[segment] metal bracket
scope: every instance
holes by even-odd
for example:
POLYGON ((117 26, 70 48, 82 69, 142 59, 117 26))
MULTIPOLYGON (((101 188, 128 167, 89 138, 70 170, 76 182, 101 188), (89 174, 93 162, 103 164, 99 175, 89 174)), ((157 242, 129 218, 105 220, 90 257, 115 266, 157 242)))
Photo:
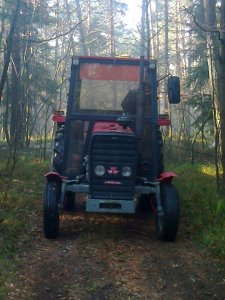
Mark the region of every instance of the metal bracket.
MULTIPOLYGON (((86 211, 98 212, 131 213, 135 213, 136 207, 136 202, 133 200, 126 200, 104 199, 92 199, 88 198, 86 202, 86 211)), ((160 188, 160 182, 151 182, 145 181, 145 185, 139 186, 135 186, 135 194, 155 194, 156 200, 156 208, 158 216, 163 216, 163 210, 161 201, 160 188)), ((77 180, 68 180, 62 179, 61 192, 59 204, 59 211, 63 211, 64 199, 66 192, 83 193, 89 193, 89 184, 85 184, 77 183, 77 180)))

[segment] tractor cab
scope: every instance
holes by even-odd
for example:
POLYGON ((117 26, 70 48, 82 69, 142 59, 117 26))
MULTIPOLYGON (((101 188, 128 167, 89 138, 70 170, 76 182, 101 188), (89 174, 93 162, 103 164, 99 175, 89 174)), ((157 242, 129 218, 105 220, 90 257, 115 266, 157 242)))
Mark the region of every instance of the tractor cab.
MULTIPOLYGON (((114 213, 135 213, 138 209, 147 210, 153 210, 155 214, 157 238, 164 240, 174 240, 177 234, 179 215, 179 200, 176 190, 172 184, 174 173, 164 171, 163 156, 163 144, 160 126, 170 124, 169 120, 158 115, 156 61, 144 59, 97 57, 75 57, 72 62, 69 92, 66 117, 59 113, 52 118, 57 123, 52 164, 52 170, 46 175, 47 181, 44 205, 44 233, 47 238, 56 238, 59 232, 59 215, 66 209, 73 208, 76 212, 76 196, 80 193, 86 193, 86 211, 91 212, 114 213)), ((168 81, 168 94, 170 103, 179 103, 179 78, 171 76, 168 81)))

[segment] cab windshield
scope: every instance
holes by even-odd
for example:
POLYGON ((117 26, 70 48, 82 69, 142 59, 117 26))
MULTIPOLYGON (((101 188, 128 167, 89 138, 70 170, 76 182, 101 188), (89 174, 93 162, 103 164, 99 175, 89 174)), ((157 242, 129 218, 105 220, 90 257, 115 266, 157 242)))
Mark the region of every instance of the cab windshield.
POLYGON ((137 90, 139 85, 139 66, 129 65, 116 65, 112 64, 90 63, 82 63, 80 66, 80 86, 77 92, 77 97, 76 105, 75 109, 79 111, 91 110, 94 113, 118 113, 122 112, 122 108, 121 104, 124 99, 130 90, 137 90))

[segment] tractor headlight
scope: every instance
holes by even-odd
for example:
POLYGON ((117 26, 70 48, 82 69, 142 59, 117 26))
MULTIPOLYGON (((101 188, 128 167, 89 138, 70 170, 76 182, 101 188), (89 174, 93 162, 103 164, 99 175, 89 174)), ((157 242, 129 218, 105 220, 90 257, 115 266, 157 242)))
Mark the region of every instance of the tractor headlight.
POLYGON ((127 177, 131 176, 132 170, 131 171, 131 167, 128 166, 124 166, 122 169, 122 176, 127 177))
POLYGON ((105 173, 105 167, 101 165, 97 165, 95 168, 95 174, 98 176, 103 176, 105 173))

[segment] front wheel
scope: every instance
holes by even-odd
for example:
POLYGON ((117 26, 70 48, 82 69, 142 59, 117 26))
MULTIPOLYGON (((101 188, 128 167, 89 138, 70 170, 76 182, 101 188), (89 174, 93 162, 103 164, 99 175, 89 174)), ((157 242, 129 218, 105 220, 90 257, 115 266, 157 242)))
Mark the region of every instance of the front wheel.
POLYGON ((179 221, 179 199, 177 191, 175 187, 170 183, 161 183, 160 186, 160 191, 162 207, 163 215, 161 216, 156 214, 155 222, 157 238, 160 240, 165 241, 174 241, 176 237, 178 229, 179 221))
POLYGON ((59 233, 59 214, 58 203, 60 191, 60 187, 58 182, 52 181, 48 181, 46 187, 44 203, 43 214, 43 224, 44 234, 47 239, 53 239, 57 237, 59 233))

